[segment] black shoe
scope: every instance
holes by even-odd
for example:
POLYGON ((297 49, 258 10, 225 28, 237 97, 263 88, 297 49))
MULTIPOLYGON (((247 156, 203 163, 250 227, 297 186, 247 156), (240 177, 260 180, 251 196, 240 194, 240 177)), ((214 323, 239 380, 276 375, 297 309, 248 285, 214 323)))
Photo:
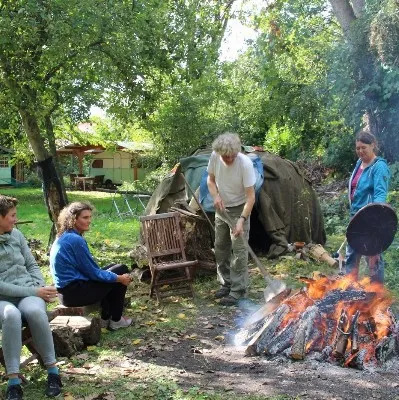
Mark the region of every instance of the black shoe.
POLYGON ((61 392, 62 383, 59 374, 50 373, 48 374, 47 387, 45 393, 47 396, 52 397, 57 397, 61 392))
POLYGON ((238 305, 238 299, 236 299, 233 297, 229 295, 230 296, 225 297, 220 300, 219 304, 225 306, 234 306, 238 305))
POLYGON ((14 385, 12 385, 7 387, 6 394, 6 400, 22 400, 23 398, 23 391, 20 385, 18 384, 14 385))
POLYGON ((228 296, 230 289, 226 287, 222 287, 217 291, 216 292, 214 296, 217 299, 222 298, 228 296))

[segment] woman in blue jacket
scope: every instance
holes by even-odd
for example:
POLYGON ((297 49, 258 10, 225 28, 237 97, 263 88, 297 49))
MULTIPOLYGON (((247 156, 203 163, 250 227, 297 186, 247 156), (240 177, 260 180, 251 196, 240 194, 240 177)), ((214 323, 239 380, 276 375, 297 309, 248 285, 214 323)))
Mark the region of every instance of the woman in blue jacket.
POLYGON ((111 330, 127 327, 131 325, 132 320, 122 316, 125 297, 127 287, 131 281, 127 265, 112 264, 102 269, 96 263, 83 236, 84 233, 90 229, 93 208, 89 203, 81 202, 73 202, 64 208, 61 212, 58 219, 58 234, 50 252, 50 266, 53 278, 62 304, 69 307, 84 306, 101 302, 101 310, 102 326, 107 327, 111 330))
MULTIPOLYGON (((350 214, 351 218, 363 207, 371 203, 382 202, 386 202, 389 184, 390 172, 386 160, 376 155, 377 149, 377 142, 375 137, 371 133, 364 131, 360 131, 356 137, 356 152, 359 158, 349 181, 349 190, 350 214)), ((369 267, 371 281, 376 282, 383 283, 384 279, 384 264, 381 254, 365 258, 369 267)), ((346 273, 352 273, 357 280, 361 255, 348 245, 346 251, 346 273)))

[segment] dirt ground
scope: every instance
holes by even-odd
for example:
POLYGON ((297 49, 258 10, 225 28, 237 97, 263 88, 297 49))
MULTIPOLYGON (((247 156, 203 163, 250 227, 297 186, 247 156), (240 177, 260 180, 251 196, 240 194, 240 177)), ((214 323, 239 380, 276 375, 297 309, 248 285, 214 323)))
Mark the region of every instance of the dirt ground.
POLYGON ((264 357, 247 357, 244 353, 245 348, 234 346, 233 340, 241 321, 248 315, 248 304, 240 308, 227 308, 216 305, 212 307, 203 307, 194 327, 187 332, 186 339, 181 340, 172 347, 168 346, 160 351, 145 351, 133 354, 136 362, 151 363, 159 366, 172 367, 169 371, 179 385, 187 389, 196 386, 208 392, 231 392, 231 396, 243 394, 249 394, 266 396, 287 395, 297 399, 325 399, 332 400, 381 399, 388 400, 399 399, 399 360, 392 360, 381 370, 359 371, 316 361, 291 361, 281 356, 271 360, 264 357))

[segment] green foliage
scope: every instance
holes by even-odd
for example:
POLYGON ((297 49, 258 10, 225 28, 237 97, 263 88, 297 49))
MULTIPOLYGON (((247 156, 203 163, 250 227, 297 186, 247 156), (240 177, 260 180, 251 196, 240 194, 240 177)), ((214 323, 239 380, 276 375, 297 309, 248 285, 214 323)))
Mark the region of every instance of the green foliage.
POLYGON ((323 156, 323 161, 326 167, 333 168, 337 171, 343 174, 347 174, 353 166, 356 159, 355 156, 355 148, 354 137, 341 125, 342 130, 340 132, 339 128, 330 130, 328 135, 327 135, 322 139, 322 143, 325 147, 325 152, 323 156))
POLYGON ((340 235, 345 234, 347 225, 349 222, 349 202, 348 198, 347 193, 344 193, 331 198, 322 197, 320 203, 324 218, 324 222, 326 233, 329 235, 340 235))
POLYGON ((299 0, 294 2, 277 1, 263 13, 256 16, 253 23, 260 33, 259 37, 247 53, 229 67, 231 77, 225 77, 225 87, 229 88, 231 115, 226 111, 226 120, 235 121, 233 126, 251 144, 264 144, 266 148, 292 159, 311 156, 322 156, 325 152, 327 139, 336 136, 342 129, 337 122, 341 119, 337 108, 331 107, 326 79, 328 70, 328 54, 334 46, 334 38, 341 34, 330 22, 325 2, 316 0, 311 2, 299 0))
POLYGON ((125 182, 121 185, 120 190, 135 191, 142 193, 151 193, 155 190, 158 185, 166 176, 170 172, 170 168, 166 165, 158 168, 154 170, 149 172, 141 181, 137 180, 133 182, 125 182))
POLYGON ((397 199, 397 192, 399 189, 399 162, 396 162, 391 164, 390 163, 389 168, 391 173, 390 186, 390 190, 391 190, 395 192, 391 194, 390 198, 397 199))
POLYGON ((398 62, 399 48, 399 21, 398 6, 396 0, 387 0, 381 2, 381 7, 371 22, 371 34, 370 41, 372 49, 376 52, 376 55, 382 63, 391 66, 399 66, 398 62))

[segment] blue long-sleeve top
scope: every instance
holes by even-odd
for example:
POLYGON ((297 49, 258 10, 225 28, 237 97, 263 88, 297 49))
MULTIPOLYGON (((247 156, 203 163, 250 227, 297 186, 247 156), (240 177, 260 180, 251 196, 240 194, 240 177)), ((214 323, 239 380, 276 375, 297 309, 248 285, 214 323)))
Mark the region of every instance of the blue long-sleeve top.
POLYGON ((376 157, 371 165, 365 168, 361 175, 356 187, 352 201, 350 198, 351 183, 359 168, 362 162, 359 158, 358 163, 357 161, 355 168, 349 181, 349 187, 350 215, 352 216, 356 214, 356 212, 369 203, 382 202, 386 202, 388 192, 390 176, 390 171, 386 161, 380 157, 376 157))
POLYGON ((76 230, 68 230, 55 240, 50 251, 50 267, 52 275, 56 288, 62 288, 74 281, 79 280, 89 280, 111 282, 116 282, 117 278, 117 274, 106 270, 102 270, 95 261, 84 238, 76 230))

